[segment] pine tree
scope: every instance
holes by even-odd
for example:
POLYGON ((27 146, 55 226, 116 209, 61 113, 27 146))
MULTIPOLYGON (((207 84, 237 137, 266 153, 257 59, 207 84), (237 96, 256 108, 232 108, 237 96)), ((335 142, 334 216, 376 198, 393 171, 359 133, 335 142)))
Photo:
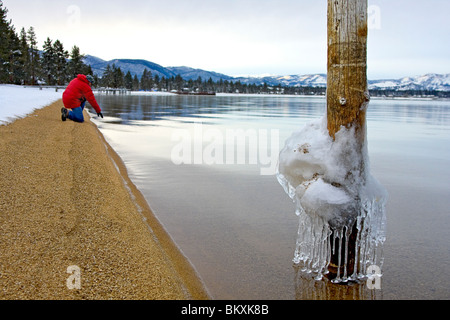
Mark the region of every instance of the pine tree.
POLYGON ((153 89, 154 85, 154 81, 153 76, 151 71, 149 71, 148 74, 148 83, 147 81, 148 90, 151 91, 153 89))
POLYGON ((124 83, 124 85, 126 89, 130 89, 130 91, 133 87, 133 78, 130 71, 129 70, 125 76, 124 83))
POLYGON ((87 72, 87 67, 84 63, 83 60, 86 56, 82 54, 81 55, 79 47, 75 46, 72 49, 70 56, 70 60, 67 65, 67 75, 69 78, 73 78, 77 76, 79 74, 86 74, 87 72))
POLYGON ((56 85, 56 54, 53 46, 52 39, 48 38, 44 43, 43 47, 43 51, 41 61, 42 70, 44 78, 48 85, 56 85))
POLYGON ((155 85, 157 89, 160 90, 161 90, 161 80, 158 74, 157 73, 154 77, 153 82, 154 80, 154 87, 155 85))
POLYGON ((27 34, 27 39, 29 46, 29 53, 28 51, 29 59, 29 68, 28 72, 31 78, 31 83, 29 84, 33 85, 37 84, 38 77, 40 69, 39 58, 39 52, 37 46, 37 41, 35 32, 33 27, 30 27, 27 34))
POLYGON ((116 67, 114 63, 113 65, 113 87, 116 88, 120 88, 124 86, 124 74, 121 69, 120 67, 116 67))
POLYGON ((9 80, 8 72, 9 56, 10 24, 7 20, 7 14, 8 10, 2 6, 4 2, 0 1, 0 60, 0 83, 7 83, 9 80))
POLYGON ((182 91, 184 86, 184 82, 182 76, 178 74, 175 78, 174 81, 176 90, 178 91, 182 91))
POLYGON ((121 67, 116 67, 114 63, 112 66, 108 65, 102 76, 101 81, 101 85, 107 87, 116 88, 120 88, 124 86, 125 82, 125 78, 124 74, 120 68, 121 67))
POLYGON ((212 78, 210 77, 207 83, 207 92, 212 92, 214 89, 214 84, 212 78))
POLYGON ((20 49, 20 41, 18 36, 15 31, 14 26, 11 25, 9 37, 9 44, 10 48, 9 53, 9 83, 16 84, 21 84, 23 77, 23 64, 22 53, 20 49))
POLYGON ((21 75, 21 79, 24 84, 29 84, 30 82, 30 76, 27 70, 29 70, 29 66, 30 62, 28 53, 30 49, 28 45, 27 34, 24 27, 23 29, 22 27, 19 38, 21 55, 21 62, 22 66, 21 75))
POLYGON ((112 85, 112 79, 113 75, 112 73, 111 66, 108 64, 105 71, 104 72, 102 76, 101 81, 102 86, 107 87, 111 87, 112 85))
POLYGON ((151 71, 149 71, 146 67, 141 78, 141 89, 147 91, 148 91, 152 90, 154 83, 151 71))
MULTIPOLYGON (((84 70, 83 74, 88 75, 94 75, 93 71, 91 65, 88 65, 84 64, 84 70)), ((95 76, 94 76, 94 80, 97 80, 95 76)))
POLYGON ((59 85, 64 85, 68 79, 67 76, 67 60, 69 56, 68 52, 65 50, 63 44, 58 40, 56 40, 53 45, 54 50, 55 54, 55 72, 56 83, 59 85))
POLYGON ((7 16, 8 10, 3 6, 3 2, 0 0, 0 83, 21 83, 23 76, 23 61, 22 57, 23 53, 20 49, 20 43, 19 38, 12 24, 11 20, 7 21, 7 16))
POLYGON ((140 83, 138 78, 136 74, 133 79, 132 88, 133 91, 139 91, 140 87, 139 88, 140 83))
POLYGON ((151 89, 150 87, 149 89, 149 77, 150 79, 149 71, 145 68, 142 75, 141 79, 140 86, 142 90, 147 91, 151 89))
POLYGON ((202 80, 201 76, 199 76, 196 81, 195 85, 200 91, 201 89, 203 80, 202 80))

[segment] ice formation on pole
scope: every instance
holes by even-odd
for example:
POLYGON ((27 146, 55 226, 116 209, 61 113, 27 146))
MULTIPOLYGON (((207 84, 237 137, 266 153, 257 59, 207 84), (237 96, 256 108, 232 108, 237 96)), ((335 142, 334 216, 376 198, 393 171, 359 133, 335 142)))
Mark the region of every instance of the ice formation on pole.
POLYGON ((382 246, 385 240, 386 219, 385 208, 388 195, 383 186, 370 174, 367 144, 367 138, 362 145, 357 139, 353 128, 348 129, 343 127, 336 135, 335 140, 330 137, 327 127, 327 119, 325 117, 308 124, 289 138, 280 154, 278 177, 279 182, 296 205, 296 213, 300 218, 294 263, 301 265, 304 272, 313 273, 318 281, 328 272, 331 256, 338 250, 339 256, 344 256, 343 262, 339 257, 339 270, 334 282, 344 282, 370 276, 367 272, 368 267, 375 265, 381 269, 383 262, 382 246), (348 240, 355 225, 357 229, 355 256, 353 269, 347 266, 348 240), (347 270, 353 270, 352 274, 348 274, 347 270))

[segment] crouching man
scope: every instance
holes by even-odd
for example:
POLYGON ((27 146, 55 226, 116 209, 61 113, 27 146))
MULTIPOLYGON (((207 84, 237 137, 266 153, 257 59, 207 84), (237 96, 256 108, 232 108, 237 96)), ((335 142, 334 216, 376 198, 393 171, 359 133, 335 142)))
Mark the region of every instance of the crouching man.
POLYGON ((91 88, 93 80, 93 77, 89 75, 88 76, 80 74, 73 80, 70 83, 63 94, 63 103, 65 107, 61 109, 62 117, 62 121, 69 119, 76 122, 83 123, 84 121, 84 117, 83 113, 85 106, 87 100, 95 110, 98 116, 103 118, 102 111, 96 100, 91 88))

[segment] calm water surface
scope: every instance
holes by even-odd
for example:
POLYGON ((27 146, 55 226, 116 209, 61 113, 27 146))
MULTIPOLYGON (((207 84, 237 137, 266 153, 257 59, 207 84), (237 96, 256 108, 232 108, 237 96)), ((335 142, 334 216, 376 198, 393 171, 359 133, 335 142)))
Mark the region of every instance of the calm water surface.
POLYGON ((307 122, 325 115, 325 99, 316 97, 257 96, 227 96, 205 97, 138 95, 99 95, 98 100, 104 110, 105 119, 96 122, 108 141, 123 159, 134 182, 146 198, 155 214, 179 247, 196 269, 214 299, 450 299, 450 281, 446 275, 446 267, 450 265, 450 184, 450 102, 425 100, 372 100, 368 114, 368 139, 372 173, 389 191, 387 238, 384 249, 384 262, 381 290, 369 290, 364 284, 344 286, 312 281, 304 277, 292 263, 298 226, 294 205, 278 183, 275 175, 261 175, 261 168, 268 168, 284 145, 284 141, 295 131, 300 130, 307 122), (237 158, 230 158, 226 134, 240 130, 254 138, 242 142, 247 147, 256 142, 264 154, 255 154, 248 148, 244 163, 238 163, 237 158), (191 163, 175 165, 173 153, 177 149, 175 156, 189 156, 186 145, 192 146, 190 154, 191 163), (202 152, 222 161, 210 163, 194 160, 202 152))

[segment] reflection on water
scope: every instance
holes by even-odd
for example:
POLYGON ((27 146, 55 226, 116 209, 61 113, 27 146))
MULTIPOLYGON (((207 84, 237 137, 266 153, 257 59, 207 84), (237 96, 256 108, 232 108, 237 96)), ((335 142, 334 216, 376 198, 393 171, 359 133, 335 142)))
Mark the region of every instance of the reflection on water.
POLYGON ((197 96, 157 95, 121 95, 117 96, 113 95, 105 95, 100 97, 101 104, 108 108, 108 116, 121 119, 123 124, 127 124, 131 121, 150 121, 171 119, 178 118, 180 121, 195 118, 210 119, 220 119, 223 115, 227 118, 232 118, 235 116, 242 118, 260 120, 265 117, 273 119, 276 118, 287 118, 293 116, 302 116, 309 117, 323 113, 319 106, 323 107, 323 100, 319 98, 306 98, 301 105, 297 104, 292 104, 292 99, 280 97, 276 99, 270 98, 266 96, 256 97, 241 97, 237 99, 236 96, 221 96, 211 97, 197 96))
POLYGON ((381 290, 369 289, 365 283, 344 286, 312 281, 300 273, 292 262, 297 235, 298 219, 294 213, 295 207, 279 185, 275 176, 260 176, 260 166, 247 163, 242 165, 175 165, 171 160, 171 153, 177 142, 173 140, 174 132, 191 132, 196 124, 201 123, 205 129, 225 133, 227 129, 279 130, 279 148, 283 147, 286 139, 306 123, 325 115, 325 99, 316 97, 218 96, 164 96, 126 95, 122 96, 99 96, 99 101, 104 111, 105 120, 95 121, 109 142, 124 160, 131 178, 145 196, 156 215, 185 255, 189 258, 215 299, 449 299, 450 280, 441 277, 442 267, 450 263, 449 247, 450 207, 449 187, 450 169, 450 105, 448 101, 406 100, 372 100, 368 113, 368 138, 372 173, 388 190, 390 196, 387 208, 387 236, 381 290))
MULTIPOLYGON (((379 300, 383 299, 383 291, 373 288, 374 284, 367 285, 367 281, 357 282, 350 282, 347 284, 334 284, 325 278, 321 281, 315 281, 311 276, 304 273, 297 267, 294 267, 295 273, 295 298, 298 300, 379 300)), ((374 282, 376 280, 368 280, 374 282)))

